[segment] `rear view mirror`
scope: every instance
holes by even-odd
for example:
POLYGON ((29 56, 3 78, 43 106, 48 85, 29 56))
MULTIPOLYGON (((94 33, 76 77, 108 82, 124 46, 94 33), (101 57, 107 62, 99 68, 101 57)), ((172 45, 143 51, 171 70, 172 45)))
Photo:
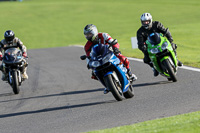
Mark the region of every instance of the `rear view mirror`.
POLYGON ((80 56, 81 61, 82 60, 84 60, 88 57, 85 55, 84 55, 80 56))

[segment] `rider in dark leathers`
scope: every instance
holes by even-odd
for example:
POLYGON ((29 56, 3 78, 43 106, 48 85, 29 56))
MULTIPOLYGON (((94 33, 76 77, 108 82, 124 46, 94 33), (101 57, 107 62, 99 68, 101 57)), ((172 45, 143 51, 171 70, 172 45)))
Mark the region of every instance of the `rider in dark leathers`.
MULTIPOLYGON (((2 72, 2 80, 5 81, 8 75, 8 73, 6 73, 4 62, 1 60, 3 59, 3 55, 6 50, 10 48, 19 48, 21 50, 24 57, 27 57, 27 49, 25 45, 23 43, 19 38, 15 37, 15 33, 11 30, 7 30, 4 34, 4 39, 0 41, 0 61, 2 61, 2 65, 1 63, 0 68, 0 69, 2 72)), ((22 60, 25 62, 24 67, 22 67, 22 76, 24 79, 28 79, 27 70, 28 63, 26 59, 22 60)))
MULTIPOLYGON (((144 54, 144 60, 143 58, 144 63, 148 64, 152 68, 154 72, 154 76, 158 76, 159 73, 153 68, 153 64, 152 64, 148 54, 145 41, 147 40, 148 35, 154 32, 163 33, 161 34, 165 35, 171 44, 176 55, 177 44, 173 43, 173 39, 169 30, 164 27, 159 21, 152 21, 152 17, 150 13, 145 13, 143 14, 142 15, 140 19, 142 24, 142 26, 138 29, 137 33, 138 47, 144 54)), ((178 66, 182 66, 183 65, 178 59, 178 66)))

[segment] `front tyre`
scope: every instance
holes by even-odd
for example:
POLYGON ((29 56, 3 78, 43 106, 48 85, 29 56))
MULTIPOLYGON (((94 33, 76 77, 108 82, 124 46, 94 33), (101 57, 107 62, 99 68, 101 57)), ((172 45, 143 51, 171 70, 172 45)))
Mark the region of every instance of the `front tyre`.
POLYGON ((171 80, 174 82, 177 82, 177 79, 173 69, 168 59, 164 60, 163 59, 163 64, 166 68, 168 73, 170 76, 170 78, 168 80, 170 79, 171 80))
POLYGON ((134 90, 132 85, 130 85, 128 89, 129 90, 125 92, 124 95, 124 96, 126 99, 131 98, 134 96, 134 90))
POLYGON ((104 81, 107 88, 108 86, 109 90, 110 90, 117 101, 122 101, 123 99, 123 93, 121 89, 117 84, 117 83, 113 77, 111 76, 113 75, 106 75, 108 76, 104 77, 104 81))
POLYGON ((19 87, 19 83, 18 78, 17 71, 13 71, 12 74, 12 80, 13 78, 12 82, 12 86, 14 94, 19 94, 19 90, 20 92, 19 87))

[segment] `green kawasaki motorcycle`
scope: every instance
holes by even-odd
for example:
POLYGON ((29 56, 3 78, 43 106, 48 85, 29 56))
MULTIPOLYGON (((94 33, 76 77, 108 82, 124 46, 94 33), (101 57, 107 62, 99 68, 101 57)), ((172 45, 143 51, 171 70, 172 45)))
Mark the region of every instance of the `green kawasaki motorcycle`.
POLYGON ((166 38, 161 34, 154 32, 149 35, 146 41, 147 46, 147 50, 149 54, 149 56, 152 62, 154 67, 160 74, 161 75, 165 77, 170 81, 176 82, 177 80, 176 75, 178 67, 177 62, 178 64, 177 58, 174 52, 170 42, 169 42, 167 38, 166 38))

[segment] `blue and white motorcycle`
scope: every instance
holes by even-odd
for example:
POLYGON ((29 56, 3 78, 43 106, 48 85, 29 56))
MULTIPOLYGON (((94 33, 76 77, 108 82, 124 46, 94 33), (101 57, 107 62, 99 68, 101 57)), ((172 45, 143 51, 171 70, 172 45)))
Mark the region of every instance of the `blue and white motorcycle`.
POLYGON ((84 60, 87 58, 89 59, 88 66, 89 69, 92 69, 93 72, 100 82, 109 90, 110 90, 117 101, 122 101, 124 96, 126 99, 131 98, 134 96, 134 91, 132 86, 132 82, 134 82, 128 76, 126 67, 120 61, 110 49, 110 46, 108 45, 100 44, 96 44, 91 48, 91 52, 89 57, 88 57, 85 55, 84 55, 80 57, 83 61, 84 60))

